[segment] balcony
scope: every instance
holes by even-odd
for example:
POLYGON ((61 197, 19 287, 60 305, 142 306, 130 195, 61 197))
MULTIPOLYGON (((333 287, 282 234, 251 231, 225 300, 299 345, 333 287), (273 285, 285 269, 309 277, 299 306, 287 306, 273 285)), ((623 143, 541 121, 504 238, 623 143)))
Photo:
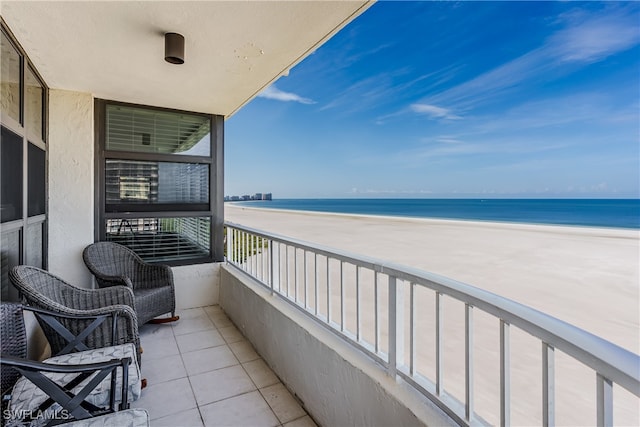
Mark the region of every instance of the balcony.
MULTIPOLYGON (((210 226, 194 227, 211 235, 213 257, 202 264, 174 266, 180 323, 142 328, 143 372, 150 384, 136 405, 149 409, 154 425, 396 425, 555 424, 557 406, 592 414, 593 425, 638 424, 639 357, 548 316, 458 282, 388 263, 279 236, 270 232, 228 224, 226 259, 223 263, 223 132, 219 132, 212 147, 210 185, 206 195, 210 226), (577 383, 561 384, 555 375, 567 361, 584 374, 577 383), (524 384, 535 390, 532 395, 513 393, 524 384), (572 389, 568 397, 557 391, 560 387, 572 389), (424 302, 430 310, 415 310, 424 302)), ((5 274, 10 266, 23 263, 43 267, 73 284, 91 288, 93 280, 81 260, 82 249, 97 240, 106 222, 96 219, 101 201, 100 159, 97 99, 213 115, 219 131, 230 116, 370 6, 372 2, 361 0, 327 5, 323 2, 150 2, 141 7, 137 2, 47 2, 35 6, 28 2, 4 2, 2 10, 3 62, 12 74, 6 80, 3 67, 3 100, 14 102, 1 112, 3 140, 13 144, 6 152, 16 169, 8 182, 21 182, 14 201, 2 205, 2 294, 14 299, 5 274), (162 31, 188 31, 189 55, 182 69, 162 62, 162 31), (25 109, 25 99, 29 99, 38 108, 25 109), (25 203, 37 198, 33 212, 25 203)), ((125 199, 150 198, 150 183, 122 177, 125 199)), ((182 209, 167 211, 140 226, 155 232, 162 217, 186 216, 182 209)), ((180 238, 148 239, 148 248, 165 242, 174 247, 180 238)), ((146 130, 139 135, 141 148, 151 142, 146 130)), ((167 153, 155 153, 154 161, 166 160, 167 153)))

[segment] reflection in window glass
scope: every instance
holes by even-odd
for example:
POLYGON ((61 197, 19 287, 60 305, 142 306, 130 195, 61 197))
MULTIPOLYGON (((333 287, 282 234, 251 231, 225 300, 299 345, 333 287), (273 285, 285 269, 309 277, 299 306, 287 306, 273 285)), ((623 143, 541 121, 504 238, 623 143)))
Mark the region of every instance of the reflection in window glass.
POLYGON ((39 222, 27 225, 25 239, 26 251, 27 255, 25 261, 26 265, 34 266, 39 268, 43 268, 43 227, 44 223, 39 222))
POLYGON ((209 117, 199 115, 114 105, 107 105, 106 110, 106 150, 202 156, 210 156, 211 134, 209 117))
POLYGON ((2 31, 1 40, 1 49, 0 53, 1 63, 0 94, 0 110, 4 112, 17 121, 20 122, 20 56, 12 44, 2 31))
POLYGON ((4 222, 22 219, 23 215, 23 143, 22 138, 2 126, 1 135, 0 152, 0 222, 4 222))
POLYGON ((157 204, 196 203, 201 204, 209 202, 209 164, 204 164, 140 161, 107 159, 105 171, 105 197, 107 205, 124 203, 157 204))
POLYGON ((30 135, 38 136, 44 140, 43 131, 44 128, 43 123, 43 85, 36 77, 30 68, 27 68, 25 75, 26 90, 25 97, 25 126, 28 130, 30 135))
POLYGON ((1 300, 4 302, 12 301, 17 302, 19 301, 17 289, 10 283, 8 275, 10 269, 15 266, 19 265, 21 248, 20 243, 20 230, 14 230, 12 231, 3 231, 0 236, 0 260, 1 300))
POLYGON ((107 220, 106 227, 106 240, 116 242, 131 248, 143 259, 150 262, 173 262, 183 260, 190 260, 210 257, 211 217, 183 217, 181 218, 142 218, 128 219, 120 218, 107 220))
POLYGON ((45 213, 45 186, 46 180, 45 176, 46 170, 46 156, 45 151, 30 143, 28 145, 28 216, 40 215, 45 213))

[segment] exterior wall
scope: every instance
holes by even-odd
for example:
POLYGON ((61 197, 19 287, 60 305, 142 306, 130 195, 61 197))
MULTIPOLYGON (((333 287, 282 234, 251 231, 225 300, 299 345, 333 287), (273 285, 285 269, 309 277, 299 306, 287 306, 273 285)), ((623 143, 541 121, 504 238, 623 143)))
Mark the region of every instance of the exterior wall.
POLYGON ((380 366, 292 306, 231 267, 223 265, 220 270, 220 304, 230 318, 315 420, 322 426, 345 425, 387 426, 456 425, 426 398, 402 382, 389 377, 380 366))
POLYGON ((94 135, 93 98, 92 94, 50 89, 48 184, 49 182, 48 203, 49 210, 48 257, 48 266, 50 271, 75 285, 83 287, 91 287, 92 279, 82 260, 82 249, 94 241, 94 135))

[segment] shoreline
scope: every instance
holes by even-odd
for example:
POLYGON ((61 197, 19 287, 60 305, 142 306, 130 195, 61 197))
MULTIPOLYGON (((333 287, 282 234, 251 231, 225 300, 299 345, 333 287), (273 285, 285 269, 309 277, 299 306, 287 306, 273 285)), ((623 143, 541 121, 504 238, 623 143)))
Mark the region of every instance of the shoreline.
POLYGON ((225 205, 225 219, 231 222, 304 241, 437 274, 510 299, 567 322, 638 354, 640 350, 640 286, 640 230, 569 226, 432 219, 316 212, 229 205, 225 205))
POLYGON ((622 235, 620 238, 627 238, 636 239, 640 238, 640 228, 611 227, 579 225, 541 223, 533 223, 502 221, 498 221, 471 219, 455 219, 431 217, 420 217, 351 213, 331 212, 274 208, 255 207, 235 204, 235 202, 225 202, 225 208, 228 206, 234 209, 243 209, 267 212, 277 212, 285 214, 289 213, 299 215, 373 219, 378 219, 396 221, 402 221, 431 224, 434 225, 456 225, 460 226, 467 225, 474 227, 481 226, 486 227, 524 229, 534 229, 541 231, 546 228, 550 228, 549 232, 568 231, 576 231, 587 234, 588 231, 599 232, 603 234, 622 235))

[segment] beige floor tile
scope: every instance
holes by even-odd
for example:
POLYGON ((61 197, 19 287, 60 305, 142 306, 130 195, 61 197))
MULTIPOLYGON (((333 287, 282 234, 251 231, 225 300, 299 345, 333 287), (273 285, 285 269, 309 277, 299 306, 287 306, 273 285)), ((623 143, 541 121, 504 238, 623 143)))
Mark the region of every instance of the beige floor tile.
POLYGON ((223 327, 218 329, 220 333, 228 344, 241 341, 245 339, 238 329, 234 326, 229 326, 227 327, 223 327))
POLYGON ((177 321, 172 323, 173 331, 176 336, 186 334, 207 330, 216 328, 213 323, 202 309, 197 309, 197 312, 190 312, 189 315, 177 321))
POLYGON ((283 427, 317 427, 316 423, 307 415, 305 416, 297 419, 293 421, 291 421, 285 424, 283 424, 283 427))
POLYGON ((219 369, 190 377, 192 388, 198 405, 200 406, 256 390, 256 387, 244 370, 240 365, 219 369))
POLYGON ((198 307, 194 308, 177 310, 176 314, 180 316, 180 319, 185 319, 197 317, 201 317, 203 313, 206 314, 204 307, 198 307))
POLYGON ((274 373, 262 359, 258 359, 253 361, 245 363, 242 365, 245 370, 258 388, 263 388, 272 385, 277 384, 279 380, 275 373, 274 373))
POLYGON ((146 324, 140 330, 140 338, 143 351, 142 358, 143 364, 150 360, 156 359, 179 354, 179 350, 175 340, 172 327, 167 325, 150 325, 146 324))
POLYGON ((273 427, 280 424, 278 420, 265 401, 259 392, 253 392, 230 398, 201 407, 200 409, 204 422, 205 426, 232 426, 273 427))
POLYGON ((196 332, 188 334, 176 336, 176 340, 180 352, 185 353, 206 348, 214 347, 226 344, 226 343, 218 331, 214 329, 210 329, 204 331, 196 332))
POLYGON ((297 419, 307 414, 304 410, 282 383, 279 383, 268 387, 260 389, 261 393, 280 421, 280 422, 285 423, 297 419))
POLYGON ((173 414, 155 420, 151 423, 153 427, 203 427, 203 423, 198 409, 194 408, 186 411, 173 414))
POLYGON ((142 365, 142 376, 147 379, 149 385, 186 377, 187 375, 181 356, 179 354, 162 358, 147 360, 146 359, 142 365))
POLYGON ((227 345, 204 349, 182 354, 185 367, 189 376, 222 368, 239 364, 238 361, 227 345))
POLYGON ((241 341, 229 344, 230 348, 240 362, 241 363, 247 362, 261 358, 256 352, 248 340, 241 341))
POLYGON ((140 399, 132 403, 131 407, 138 408, 143 408, 147 410, 152 420, 185 411, 189 409, 196 408, 196 402, 189 382, 187 378, 178 379, 157 384, 148 385, 143 391, 140 399))

